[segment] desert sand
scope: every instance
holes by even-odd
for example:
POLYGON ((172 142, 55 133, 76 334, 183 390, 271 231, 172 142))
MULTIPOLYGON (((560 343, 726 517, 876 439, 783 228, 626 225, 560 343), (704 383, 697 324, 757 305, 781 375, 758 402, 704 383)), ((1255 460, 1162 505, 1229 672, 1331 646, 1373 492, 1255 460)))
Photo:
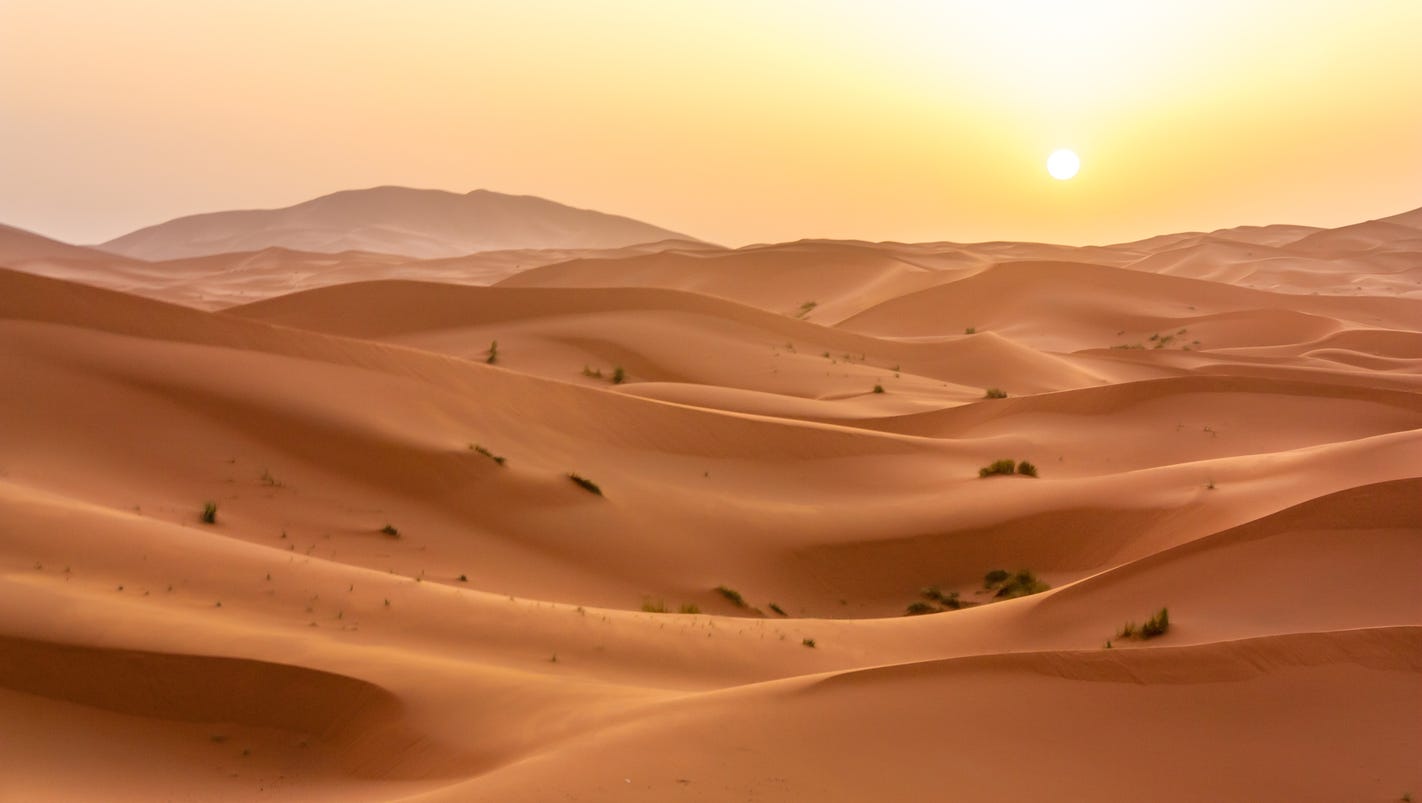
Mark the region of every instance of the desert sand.
POLYGON ((347 218, 281 222, 283 241, 184 222, 87 249, 0 227, 0 800, 213 801, 856 801, 1037 799, 1069 801, 1396 801, 1422 785, 1422 210, 1336 229, 1280 225, 1173 234, 1112 246, 805 241, 728 249, 614 218, 625 240, 489 243, 476 247, 445 230, 376 230, 347 218), (1004 600, 984 580, 990 570, 1031 571, 1048 589, 1004 600), (1164 607, 1171 627, 1155 639, 1120 637, 1164 607), (1031 461, 1039 475, 978 476, 1001 458, 1031 461))

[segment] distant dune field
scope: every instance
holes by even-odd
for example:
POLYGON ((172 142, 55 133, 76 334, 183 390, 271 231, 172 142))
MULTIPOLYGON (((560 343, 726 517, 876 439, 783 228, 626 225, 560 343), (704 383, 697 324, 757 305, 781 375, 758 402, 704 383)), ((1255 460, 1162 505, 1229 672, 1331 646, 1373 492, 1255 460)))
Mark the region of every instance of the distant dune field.
POLYGON ((1274 226, 1169 235, 1113 246, 806 241, 727 249, 633 221, 580 210, 554 230, 532 222, 500 241, 464 218, 423 226, 356 204, 372 219, 286 217, 276 240, 240 212, 171 222, 89 249, 0 226, 0 721, 0 800, 554 801, 800 800, 1389 801, 1422 789, 1422 210, 1338 229, 1274 226), (1164 608, 1169 629, 1140 637, 1164 608), (1013 473, 979 476, 1002 459, 1013 473))

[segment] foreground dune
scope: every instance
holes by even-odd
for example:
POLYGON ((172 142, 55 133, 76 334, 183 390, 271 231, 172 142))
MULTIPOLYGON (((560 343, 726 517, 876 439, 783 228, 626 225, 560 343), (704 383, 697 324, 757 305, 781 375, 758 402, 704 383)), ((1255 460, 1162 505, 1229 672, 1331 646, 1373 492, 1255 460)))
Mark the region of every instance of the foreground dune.
POLYGON ((557 254, 529 271, 528 254, 434 260, 273 250, 159 262, 120 260, 9 230, 13 269, 0 275, 0 697, 0 800, 890 800, 1034 795, 1057 800, 1390 800, 1422 792, 1422 587, 1422 302, 1400 262, 1422 232, 1402 216, 1345 230, 1260 226, 1087 249, 1007 243, 918 245, 809 242, 732 250, 682 245, 557 254), (1029 570, 1048 587, 1006 600, 984 582, 991 569, 1029 570), (1168 605, 1170 630, 1148 641, 1118 635, 1168 605), (1003 457, 1034 462, 1039 476, 979 476, 979 468, 1003 457))

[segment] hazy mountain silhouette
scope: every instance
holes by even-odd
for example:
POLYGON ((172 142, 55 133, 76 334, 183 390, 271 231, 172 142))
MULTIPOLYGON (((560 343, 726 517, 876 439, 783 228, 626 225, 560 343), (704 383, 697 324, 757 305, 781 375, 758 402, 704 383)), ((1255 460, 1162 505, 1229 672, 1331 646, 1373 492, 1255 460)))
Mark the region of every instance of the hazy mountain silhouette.
POLYGON ((109 252, 145 259, 171 259, 238 251, 253 251, 275 246, 305 251, 335 253, 353 250, 404 255, 419 258, 451 257, 485 250, 531 248, 612 248, 670 239, 694 239, 682 234, 624 217, 575 208, 540 198, 477 190, 463 195, 445 191, 387 186, 361 190, 341 191, 282 209, 228 211, 187 216, 129 233, 97 246, 109 252))

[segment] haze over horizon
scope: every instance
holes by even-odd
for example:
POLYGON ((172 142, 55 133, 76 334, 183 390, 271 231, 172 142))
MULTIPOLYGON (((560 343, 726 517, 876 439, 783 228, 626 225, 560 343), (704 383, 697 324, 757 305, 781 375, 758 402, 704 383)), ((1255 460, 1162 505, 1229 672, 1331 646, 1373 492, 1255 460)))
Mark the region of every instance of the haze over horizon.
POLYGON ((524 194, 629 217, 726 245, 818 238, 912 241, 1030 240, 1076 244, 1122 242, 1161 233, 1271 223, 1335 226, 1395 214, 1422 203, 1422 106, 1404 100, 1422 96, 1422 3, 1228 3, 886 3, 679 4, 674 8, 616 2, 593 7, 557 0, 503 7, 422 2, 392 8, 366 4, 187 4, 157 0, 106 7, 21 0, 0 12, 0 101, 8 111, 0 142, 0 221, 73 243, 94 243, 186 214, 283 206, 346 189, 384 185, 524 194), (1053 181, 1044 170, 1046 155, 1058 147, 1081 154, 1082 172, 1070 181, 1053 181), (81 54, 88 70, 55 53, 81 54))

